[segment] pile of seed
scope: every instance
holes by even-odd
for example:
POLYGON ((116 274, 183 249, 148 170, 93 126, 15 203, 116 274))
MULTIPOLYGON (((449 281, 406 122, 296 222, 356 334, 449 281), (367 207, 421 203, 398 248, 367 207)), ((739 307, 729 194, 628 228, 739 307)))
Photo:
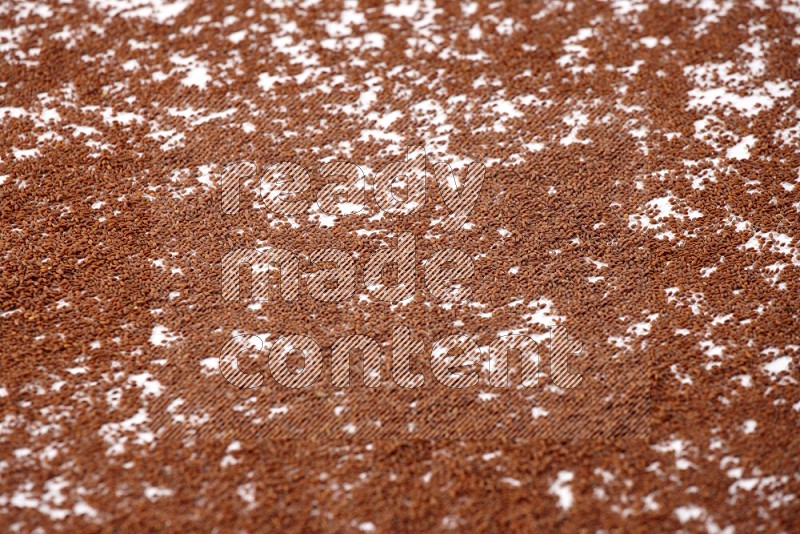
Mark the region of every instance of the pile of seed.
MULTIPOLYGON (((0 262, 0 522, 7 531, 102 529, 353 531, 486 530, 642 531, 646 529, 791 532, 798 529, 800 380, 800 40, 800 12, 791 0, 754 2, 494 2, 322 0, 298 3, 172 2, 97 3, 7 3, 0 8, 0 237, 3 253, 0 262), (436 383, 427 358, 436 339, 466 333, 482 348, 508 332, 540 339, 557 323, 584 346, 574 365, 584 380, 575 390, 556 387, 546 377, 534 388, 517 388, 520 370, 512 355, 511 388, 448 389, 436 383), (251 300, 253 273, 242 272, 242 300, 222 298, 223 259, 232 249, 283 248, 299 257, 302 280, 298 299, 251 300), (396 243, 403 232, 415 237, 415 296, 404 303, 379 302, 365 285, 362 274, 369 256, 396 243), (418 146, 427 151, 426 202, 409 215, 383 212, 373 196, 381 174, 418 146), (325 366, 322 379, 307 389, 287 389, 271 377, 266 355, 279 337, 305 334, 319 345, 325 366), (357 264, 354 295, 339 302, 324 302, 309 295, 310 254, 325 247, 347 251, 357 264), (436 164, 449 163, 458 177, 471 161, 486 168, 480 193, 464 224, 449 228, 440 222, 450 212, 433 174, 436 164), (381 386, 364 386, 364 366, 354 358, 348 387, 336 387, 330 377, 331 347, 338 338, 368 335, 383 348, 381 386), (445 248, 461 249, 475 261, 467 298, 443 303, 426 286, 424 262, 445 248), (313 205, 322 188, 341 179, 319 172, 330 161, 350 161, 363 171, 364 205, 359 213, 330 216, 313 205), (308 171, 308 188, 291 198, 310 207, 290 217, 276 213, 263 201, 268 166, 288 161, 308 171), (223 345, 237 334, 264 342, 239 356, 240 371, 264 374, 263 386, 247 390, 230 385, 217 369, 223 345), (391 381, 393 332, 404 326, 422 346, 412 363, 426 386, 407 390, 391 381), (226 164, 251 161, 260 171, 241 180, 236 214, 223 208, 221 179, 226 164)), ((546 376, 550 353, 541 341, 541 370, 546 376)))

